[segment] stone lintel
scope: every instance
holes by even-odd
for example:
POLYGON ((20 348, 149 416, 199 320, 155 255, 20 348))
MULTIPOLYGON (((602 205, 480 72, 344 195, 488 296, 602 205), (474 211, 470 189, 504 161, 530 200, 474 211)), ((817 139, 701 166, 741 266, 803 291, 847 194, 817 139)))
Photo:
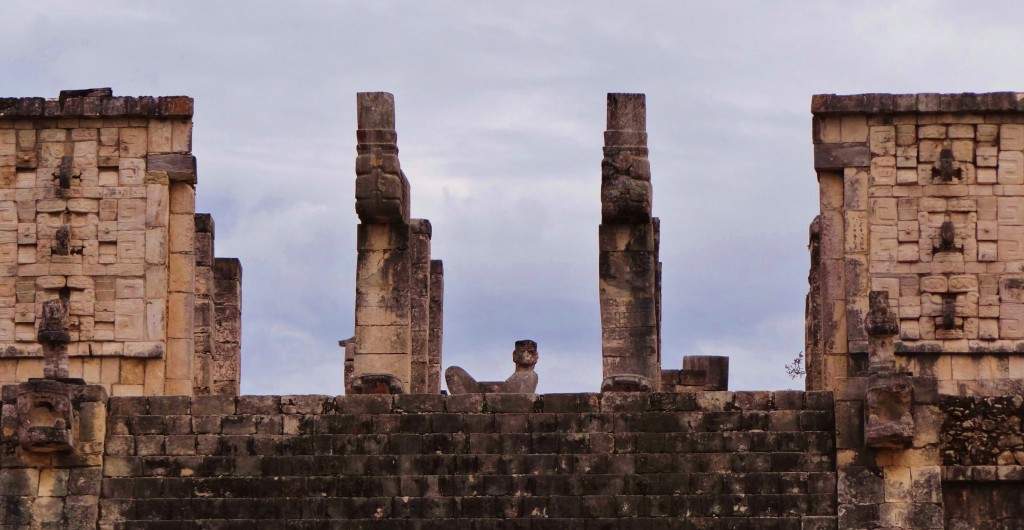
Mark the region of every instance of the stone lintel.
POLYGON ((866 143, 838 143, 834 144, 814 144, 814 167, 816 171, 829 170, 842 170, 848 167, 866 167, 870 166, 871 155, 869 147, 866 143))
POLYGON ((8 98, 0 98, 0 118, 78 118, 82 117, 109 118, 191 118, 194 110, 194 99, 186 96, 167 96, 113 97, 111 88, 71 90, 61 91, 58 99, 48 99, 40 97, 8 98))
POLYGON ((912 94, 898 94, 876 93, 848 95, 820 94, 812 96, 811 111, 815 115, 828 114, 922 112, 993 112, 1024 111, 1024 93, 1010 92, 994 92, 990 93, 969 93, 947 94, 930 93, 912 94))
POLYGON ((197 171, 196 158, 189 154, 172 153, 170 154, 149 154, 146 158, 147 167, 146 168, 148 172, 161 171, 167 173, 168 178, 172 181, 183 182, 194 185, 197 180, 197 171))

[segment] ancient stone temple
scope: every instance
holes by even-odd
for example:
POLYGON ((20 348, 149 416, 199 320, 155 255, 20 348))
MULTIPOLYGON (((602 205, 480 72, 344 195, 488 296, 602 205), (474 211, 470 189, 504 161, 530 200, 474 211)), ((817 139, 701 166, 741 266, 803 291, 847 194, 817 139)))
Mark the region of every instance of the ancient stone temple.
POLYGON ((810 226, 810 286, 806 307, 807 391, 728 391, 728 357, 684 356, 681 369, 661 365, 661 276, 659 253, 660 224, 652 212, 654 154, 647 152, 646 99, 642 94, 609 94, 600 181, 602 204, 596 301, 601 311, 603 376, 594 393, 536 395, 541 344, 522 338, 512 348, 513 373, 505 381, 479 381, 458 366, 444 370, 450 395, 441 391, 444 265, 431 257, 432 223, 409 216, 413 184, 399 164, 394 97, 386 93, 357 94, 355 208, 358 213, 354 336, 343 341, 346 396, 239 396, 241 273, 239 261, 213 257, 214 219, 194 212, 195 161, 190 152, 192 99, 114 97, 109 89, 62 92, 58 99, 0 99, 0 399, 0 527, 13 529, 256 528, 778 529, 1008 529, 1024 527, 1024 334, 1018 333, 1024 305, 1024 260, 1019 233, 1024 225, 1024 94, 815 95, 810 114, 822 210, 810 226))

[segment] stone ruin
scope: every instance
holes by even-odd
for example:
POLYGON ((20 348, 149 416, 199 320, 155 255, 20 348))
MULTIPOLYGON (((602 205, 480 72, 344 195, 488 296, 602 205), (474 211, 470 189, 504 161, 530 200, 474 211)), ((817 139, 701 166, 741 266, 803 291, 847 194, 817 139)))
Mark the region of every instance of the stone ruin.
MULTIPOLYGON (((356 210, 359 217, 357 249, 355 336, 338 344, 345 349, 346 394, 401 393, 436 393, 439 389, 443 330, 443 263, 430 257, 431 223, 426 219, 409 219, 411 187, 399 163, 393 96, 386 93, 359 93, 357 99, 356 210)), ((686 357, 683 370, 662 370, 660 350, 661 294, 661 265, 658 259, 659 220, 652 216, 652 178, 647 146, 645 95, 641 94, 608 94, 604 157, 601 163, 602 222, 599 228, 599 286, 602 326, 603 391, 653 391, 661 389, 727 390, 728 357, 686 357)), ((462 368, 450 367, 445 376, 451 393, 483 392, 535 392, 537 381, 532 368, 517 362, 516 373, 506 382, 478 382, 462 368)), ((516 353, 530 343, 536 354, 536 343, 526 340, 516 342, 516 353)))
POLYGON ((815 96, 811 103, 814 162, 820 190, 820 213, 811 224, 805 391, 728 391, 728 357, 686 356, 680 369, 662 368, 660 225, 653 213, 644 95, 610 93, 601 174, 602 219, 598 229, 603 375, 596 393, 536 395, 538 345, 529 339, 515 342, 515 371, 507 381, 478 381, 458 366, 445 371, 450 396, 441 392, 444 266, 430 255, 431 223, 410 217, 411 186, 399 163, 393 97, 384 93, 357 94, 356 210, 358 217, 355 333, 343 346, 346 396, 239 396, 241 268, 237 260, 214 257, 212 217, 194 212, 195 160, 191 155, 191 98, 114 97, 110 89, 63 91, 58 99, 0 98, 0 527, 16 529, 253 528, 781 529, 1008 529, 1024 527, 1021 499, 1024 471, 1024 93, 815 96))

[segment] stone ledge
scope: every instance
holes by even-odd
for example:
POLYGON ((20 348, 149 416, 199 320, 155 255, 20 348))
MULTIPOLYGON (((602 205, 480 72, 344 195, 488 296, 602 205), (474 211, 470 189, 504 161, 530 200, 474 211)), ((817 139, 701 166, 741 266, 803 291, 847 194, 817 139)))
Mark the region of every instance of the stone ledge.
MULTIPOLYGON (((834 401, 832 392, 774 391, 750 391, 746 392, 708 391, 689 393, 653 392, 649 393, 507 394, 464 394, 449 396, 438 394, 383 394, 331 396, 325 395, 258 396, 200 396, 179 398, 191 402, 191 410, 185 402, 173 404, 196 415, 295 414, 421 414, 454 413, 478 414, 571 413, 696 412, 733 413, 747 411, 779 412, 792 415, 793 421, 797 421, 797 413, 832 412, 834 401)), ((111 400, 112 414, 135 414, 152 409, 154 400, 159 401, 168 397, 120 397, 111 400)), ((804 421, 813 420, 811 416, 805 415, 804 421)))
POLYGON ((1018 465, 1004 465, 998 466, 993 465, 989 466, 943 466, 943 482, 1024 482, 1024 466, 1018 465))
MULTIPOLYGON (((108 400, 108 395, 105 389, 102 385, 94 384, 77 384, 68 386, 71 392, 72 400, 78 402, 99 402, 108 400)), ((7 404, 12 404, 16 401, 19 384, 5 384, 0 389, 0 401, 7 404)), ((33 378, 30 381, 43 379, 33 378)))
POLYGON ((812 96, 811 111, 815 115, 828 114, 925 112, 1003 112, 1024 111, 1024 93, 1010 92, 994 92, 990 93, 970 93, 948 94, 929 93, 913 94, 898 94, 876 93, 848 95, 820 94, 812 96))
POLYGON ((98 89, 91 91, 63 91, 61 99, 47 99, 40 97, 8 98, 0 98, 0 119, 33 118, 70 118, 74 117, 95 118, 188 118, 192 117, 194 109, 194 99, 186 96, 164 96, 116 97, 109 95, 109 89, 98 89))
MULTIPOLYGON (((84 341, 77 343, 72 343, 69 353, 69 358, 104 358, 108 357, 116 358, 151 359, 163 358, 165 350, 165 345, 163 341, 124 341, 126 348, 120 352, 108 354, 103 354, 95 350, 91 350, 87 347, 78 348, 77 345, 97 345, 101 342, 93 341, 84 341)), ((0 359, 42 359, 44 355, 40 346, 36 343, 23 342, 21 343, 0 343, 0 359)))

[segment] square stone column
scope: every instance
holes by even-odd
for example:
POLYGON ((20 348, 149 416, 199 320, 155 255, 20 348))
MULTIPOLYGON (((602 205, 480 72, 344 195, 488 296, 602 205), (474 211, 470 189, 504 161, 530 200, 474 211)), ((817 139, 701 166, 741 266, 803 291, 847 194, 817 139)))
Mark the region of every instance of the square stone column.
POLYGON ((224 395, 240 395, 241 348, 242 268, 239 260, 235 258, 215 258, 213 269, 215 285, 213 295, 214 304, 213 349, 210 366, 211 394, 224 395))
POLYGON ((443 315, 444 281, 443 262, 439 260, 430 260, 430 284, 428 359, 427 386, 427 393, 436 394, 440 392, 443 334, 443 315))
POLYGON ((212 216, 208 214, 196 213, 195 218, 195 293, 194 332, 195 354, 193 364, 193 395, 209 395, 213 386, 212 373, 212 357, 214 349, 214 336, 213 332, 214 314, 213 292, 215 283, 213 270, 215 226, 212 216))
POLYGON ((395 127, 394 101, 391 93, 357 93, 357 109, 356 210, 362 224, 358 225, 355 324, 356 355, 354 362, 353 390, 358 393, 408 393, 411 389, 412 346, 411 327, 411 298, 412 290, 410 240, 411 236, 409 212, 409 182, 400 168, 395 127))
POLYGON ((652 194, 650 164, 648 160, 645 98, 643 94, 609 94, 602 175, 602 223, 599 228, 600 296, 602 327, 603 391, 655 391, 660 380, 660 278, 658 256, 658 222, 652 215, 652 194))
POLYGON ((411 281, 412 285, 411 300, 411 340, 412 344, 411 373, 411 393, 418 394, 428 393, 429 375, 430 293, 431 262, 430 255, 431 226, 428 219, 413 219, 411 223, 411 281))

